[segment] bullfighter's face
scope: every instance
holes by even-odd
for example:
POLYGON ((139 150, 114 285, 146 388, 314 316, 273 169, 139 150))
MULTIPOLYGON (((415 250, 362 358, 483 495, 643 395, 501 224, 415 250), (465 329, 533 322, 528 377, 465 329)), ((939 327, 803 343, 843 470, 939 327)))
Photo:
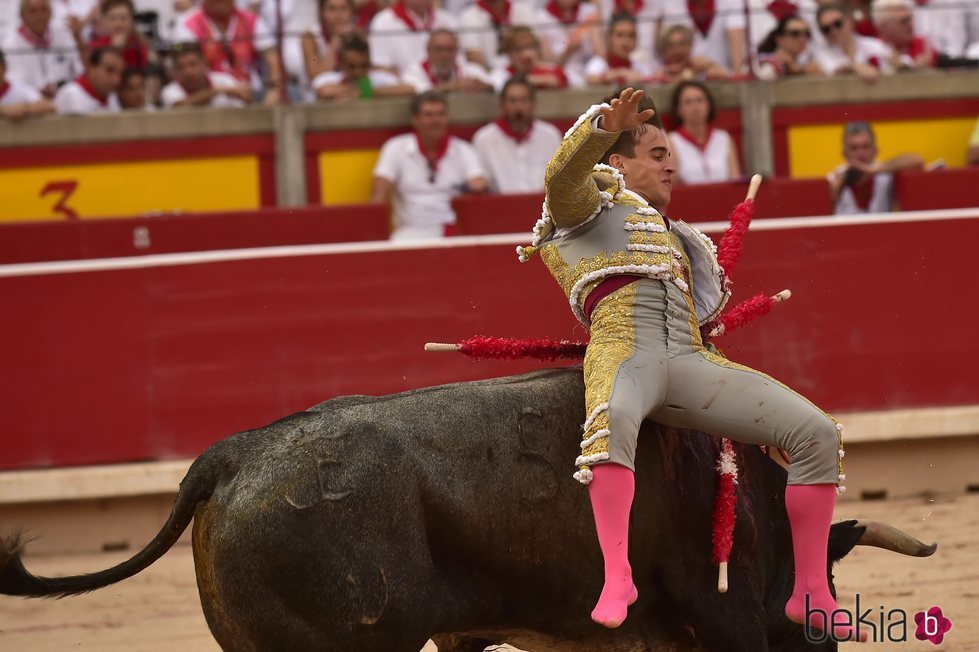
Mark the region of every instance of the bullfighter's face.
POLYGON ((675 160, 672 156, 670 144, 665 134, 661 129, 647 124, 635 146, 633 158, 618 153, 610 156, 609 163, 622 173, 627 187, 643 196, 653 207, 664 212, 671 200, 673 179, 676 172, 675 160))

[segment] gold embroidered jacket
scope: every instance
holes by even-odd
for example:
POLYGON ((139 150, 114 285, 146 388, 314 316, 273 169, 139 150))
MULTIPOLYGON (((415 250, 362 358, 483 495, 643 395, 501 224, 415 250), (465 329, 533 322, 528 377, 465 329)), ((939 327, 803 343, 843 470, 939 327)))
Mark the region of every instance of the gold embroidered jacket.
POLYGON ((546 195, 542 216, 535 226, 531 247, 517 247, 521 262, 538 253, 567 296, 574 315, 587 327, 588 321, 583 309, 589 293, 608 275, 631 274, 674 282, 683 292, 692 294, 700 325, 714 319, 722 310, 729 294, 723 290, 723 272, 717 263, 716 250, 709 238, 685 223, 671 219, 669 231, 662 215, 639 195, 628 190, 618 170, 598 163, 619 134, 596 130, 595 120, 602 105, 595 105, 578 119, 549 163, 545 179, 546 195))

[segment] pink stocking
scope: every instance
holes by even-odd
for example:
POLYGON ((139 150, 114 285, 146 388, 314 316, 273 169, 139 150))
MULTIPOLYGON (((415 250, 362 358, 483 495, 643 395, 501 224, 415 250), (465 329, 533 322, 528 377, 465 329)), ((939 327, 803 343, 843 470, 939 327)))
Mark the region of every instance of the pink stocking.
POLYGON ((605 583, 599 600, 591 615, 594 621, 610 628, 616 628, 625 620, 628 606, 636 601, 638 593, 633 581, 628 556, 628 538, 629 518, 635 490, 634 472, 624 466, 612 463, 593 466, 593 479, 589 486, 589 494, 592 505, 600 546, 604 557, 605 583))
MULTIPOLYGON (((795 566, 795 581, 793 593, 785 607, 785 613, 791 621, 802 624, 807 620, 807 594, 808 598, 809 627, 825 631, 828 620, 833 619, 832 634, 838 640, 857 640, 857 628, 846 624, 847 616, 841 614, 834 619, 833 614, 839 607, 829 590, 827 576, 827 561, 828 539, 836 495, 836 487, 833 483, 812 485, 787 485, 785 495, 786 508, 791 528, 795 566)), ((859 632, 859 641, 867 640, 867 632, 859 632)))

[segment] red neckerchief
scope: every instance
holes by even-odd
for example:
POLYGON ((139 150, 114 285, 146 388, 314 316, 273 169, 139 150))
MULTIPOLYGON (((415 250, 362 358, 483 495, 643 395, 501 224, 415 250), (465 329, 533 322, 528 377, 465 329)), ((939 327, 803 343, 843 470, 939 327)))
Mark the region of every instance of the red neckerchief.
POLYGON ((503 9, 503 13, 497 13, 493 7, 485 0, 478 0, 477 5, 489 15, 493 24, 496 29, 510 25, 511 21, 510 15, 511 13, 511 4, 509 0, 504 0, 503 9))
POLYGON ((715 16, 715 4, 714 0, 700 0, 700 3, 695 0, 687 0, 687 5, 688 11, 697 29, 702 35, 706 37, 710 29, 715 16))
POLYGON ((560 22, 565 25, 572 25, 577 22, 578 8, 577 4, 571 11, 570 15, 563 12, 556 0, 551 0, 544 8, 560 22))
POLYGON ((935 64, 936 54, 925 39, 921 37, 915 37, 910 44, 907 50, 907 53, 911 58, 916 60, 919 56, 925 53, 930 53, 930 58, 928 64, 932 66, 935 64))
POLYGON ((9 90, 11 85, 8 81, 4 81, 2 85, 0 85, 0 100, 4 97, 9 90))
MULTIPOLYGON (((132 33, 124 45, 121 49, 124 60, 127 67, 138 68, 145 68, 148 62, 148 54, 146 49, 142 42, 132 33)), ((99 36, 90 40, 89 47, 92 50, 112 47, 111 36, 99 36)))
POLYGON ((80 85, 82 89, 94 99, 98 101, 102 106, 106 106, 108 102, 108 95, 102 95, 98 93, 96 89, 92 86, 90 81, 87 76, 83 74, 76 78, 76 82, 80 85))
POLYGON ((927 5, 929 0, 915 0, 916 4, 919 6, 923 6, 927 5))
POLYGON ((435 15, 434 9, 429 11, 425 19, 425 25, 418 25, 413 15, 402 2, 398 2, 391 6, 393 13, 413 32, 424 31, 430 31, 433 26, 435 15))
POLYGON ((516 142, 518 145, 528 140, 533 130, 533 121, 527 131, 521 134, 514 131, 508 122, 505 119, 501 118, 496 121, 496 124, 505 135, 516 142))
POLYGON ((46 29, 44 34, 40 36, 37 35, 29 29, 22 23, 18 28, 18 32, 24 40, 28 42, 34 49, 49 49, 51 45, 51 36, 49 31, 46 29))
MULTIPOLYGON (((421 64, 424 71, 433 85, 437 85, 441 82, 434 75, 430 61, 426 58, 421 64)), ((449 82, 461 78, 461 74, 458 66, 453 66, 453 75, 449 82)))
POLYGON ((450 135, 446 135, 443 140, 439 145, 433 158, 424 146, 418 134, 416 133, 416 140, 419 151, 426 160, 428 164, 432 183, 434 183, 434 178, 437 173, 439 164, 446 154, 449 146, 450 135))
POLYGON ((357 23, 359 30, 365 33, 368 31, 369 25, 374 16, 379 12, 380 7, 375 0, 370 0, 366 4, 362 5, 357 15, 357 23))
POLYGON ((864 16, 859 20, 855 21, 854 28, 857 34, 870 37, 878 37, 877 30, 869 16, 864 16))
POLYGON ((627 57, 622 57, 612 54, 608 54, 606 59, 610 69, 616 69, 623 68, 632 69, 632 61, 627 57))
POLYGON ((793 2, 789 0, 773 0, 767 5, 767 9, 778 22, 790 16, 794 16, 799 13, 798 6, 793 2))
POLYGON ((634 7, 634 11, 625 6, 625 0, 615 0, 615 13, 623 12, 635 17, 642 11, 644 4, 644 0, 633 0, 632 4, 634 7))
POLYGON ((683 138, 699 149, 702 153, 706 151, 706 147, 710 140, 713 132, 713 128, 709 126, 706 139, 702 144, 683 127, 678 128, 675 132, 683 138))
MULTIPOLYGON (((555 66, 551 66, 544 64, 540 64, 525 73, 521 74, 525 76, 530 76, 536 73, 545 74, 552 74, 558 77, 560 81, 560 88, 567 88, 569 84, 567 76, 562 67, 555 66)), ((515 73, 512 65, 508 65, 507 70, 511 78, 515 73)))
POLYGON ((874 175, 867 175, 861 181, 851 187, 852 194, 858 207, 863 211, 869 210, 871 200, 872 200, 874 188, 874 175))

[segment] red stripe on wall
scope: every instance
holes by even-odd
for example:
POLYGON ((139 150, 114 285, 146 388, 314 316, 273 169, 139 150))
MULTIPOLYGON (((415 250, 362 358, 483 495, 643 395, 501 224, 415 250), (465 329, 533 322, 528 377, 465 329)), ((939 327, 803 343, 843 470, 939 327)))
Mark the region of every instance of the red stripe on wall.
POLYGON ((68 145, 36 146, 0 148, 0 169, 41 166, 72 165, 129 161, 169 160, 226 156, 251 155, 270 157, 274 155, 274 136, 269 135, 227 136, 204 138, 190 138, 68 145))
POLYGON ((962 99, 886 102, 868 104, 840 104, 815 106, 775 108, 772 112, 772 123, 774 128, 814 124, 840 124, 850 121, 924 120, 964 116, 973 117, 979 113, 979 98, 962 99))

